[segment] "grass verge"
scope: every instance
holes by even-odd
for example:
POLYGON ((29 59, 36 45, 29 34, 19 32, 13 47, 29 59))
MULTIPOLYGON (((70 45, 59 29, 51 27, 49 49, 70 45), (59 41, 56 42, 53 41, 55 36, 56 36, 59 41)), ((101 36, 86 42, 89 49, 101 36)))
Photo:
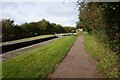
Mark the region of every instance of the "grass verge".
POLYGON ((109 50, 110 49, 106 47, 106 45, 98 41, 99 40, 92 35, 90 35, 86 33, 84 33, 84 35, 85 41, 84 41, 86 49, 87 49, 88 53, 91 53, 89 54, 93 56, 91 57, 94 57, 99 63, 97 67, 98 67, 98 69, 101 74, 101 76, 108 78, 118 78, 120 74, 118 70, 119 68, 118 64, 119 66, 118 60, 119 62, 118 57, 119 56, 115 53, 109 50))
POLYGON ((68 36, 63 38, 62 38, 51 43, 42 47, 32 50, 25 54, 23 54, 15 58, 7 60, 8 61, 3 62, 2 69, 3 74, 2 77, 5 78, 44 78, 48 76, 50 72, 52 72, 54 69, 56 64, 60 63, 60 62, 65 56, 68 51, 71 47, 75 41, 77 37, 78 36, 68 36))

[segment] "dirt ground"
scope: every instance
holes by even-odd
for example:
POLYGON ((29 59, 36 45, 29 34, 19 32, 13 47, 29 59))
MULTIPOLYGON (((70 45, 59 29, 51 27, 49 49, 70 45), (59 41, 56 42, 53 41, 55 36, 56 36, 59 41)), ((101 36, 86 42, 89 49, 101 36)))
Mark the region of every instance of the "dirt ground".
POLYGON ((55 71, 49 75, 49 78, 98 78, 100 77, 98 73, 96 68, 97 62, 86 52, 84 44, 84 38, 83 36, 79 36, 74 44, 70 50, 67 55, 59 65, 57 66, 55 71))

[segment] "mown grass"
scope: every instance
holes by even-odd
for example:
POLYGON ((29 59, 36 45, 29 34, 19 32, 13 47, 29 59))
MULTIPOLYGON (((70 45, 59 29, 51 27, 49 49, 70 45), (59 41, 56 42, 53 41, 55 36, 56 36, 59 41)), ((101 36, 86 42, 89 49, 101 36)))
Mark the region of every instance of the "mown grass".
MULTIPOLYGON (((2 76, 2 61, 0 61, 0 80, 1 80, 2 76)), ((0 58, 1 58, 1 57, 0 56, 0 58)))
POLYGON ((115 53, 111 51, 110 51, 108 47, 106 47, 106 45, 101 42, 99 42, 97 38, 96 38, 92 35, 90 35, 86 33, 84 33, 84 35, 85 41, 84 41, 86 49, 87 49, 88 53, 91 53, 89 54, 93 56, 91 57, 94 57, 99 63, 97 67, 98 67, 99 72, 100 72, 102 77, 111 78, 118 78, 120 74, 118 70, 119 68, 118 64, 119 66, 118 60, 119 62, 118 57, 119 56, 115 53))
POLYGON ((29 51, 29 52, 12 59, 10 59, 4 62, 3 63, 2 67, 3 67, 2 71, 3 73, 2 77, 5 78, 44 78, 48 76, 50 72, 51 73, 54 69, 56 64, 60 63, 60 62, 65 56, 68 51, 71 47, 75 41, 77 37, 78 36, 68 36, 63 38, 62 38, 55 41, 49 44, 39 48, 29 51))

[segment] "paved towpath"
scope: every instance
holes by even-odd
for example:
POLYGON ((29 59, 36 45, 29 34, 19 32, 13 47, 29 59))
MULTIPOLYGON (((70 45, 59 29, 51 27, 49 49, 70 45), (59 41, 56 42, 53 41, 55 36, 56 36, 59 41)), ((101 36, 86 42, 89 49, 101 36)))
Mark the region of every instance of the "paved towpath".
POLYGON ((86 52, 84 44, 84 40, 83 36, 79 36, 74 44, 70 50, 67 55, 63 60, 57 67, 55 71, 48 76, 51 78, 99 78, 99 77, 96 67, 97 62, 86 52))

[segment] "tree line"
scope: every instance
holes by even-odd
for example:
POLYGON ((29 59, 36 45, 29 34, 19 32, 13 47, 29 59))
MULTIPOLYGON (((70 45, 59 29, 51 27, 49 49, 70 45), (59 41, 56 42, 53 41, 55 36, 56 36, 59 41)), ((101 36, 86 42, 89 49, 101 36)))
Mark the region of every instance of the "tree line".
POLYGON ((82 3, 79 3, 80 7, 79 8, 79 22, 77 22, 77 28, 83 28, 83 30, 88 32, 88 33, 96 36, 99 40, 99 41, 103 42, 113 51, 117 53, 120 53, 120 2, 108 3, 103 2, 105 3, 99 2, 91 2, 86 4, 82 3))
POLYGON ((2 19, 0 22, 1 24, 2 22, 2 40, 3 42, 6 41, 14 40, 19 39, 25 38, 32 37, 40 35, 54 34, 57 33, 66 33, 75 32, 75 28, 73 27, 67 26, 65 27, 64 25, 64 27, 59 24, 54 23, 50 23, 50 22, 44 19, 43 19, 40 21, 36 22, 24 23, 20 25, 16 25, 14 24, 14 20, 8 19, 2 19))

